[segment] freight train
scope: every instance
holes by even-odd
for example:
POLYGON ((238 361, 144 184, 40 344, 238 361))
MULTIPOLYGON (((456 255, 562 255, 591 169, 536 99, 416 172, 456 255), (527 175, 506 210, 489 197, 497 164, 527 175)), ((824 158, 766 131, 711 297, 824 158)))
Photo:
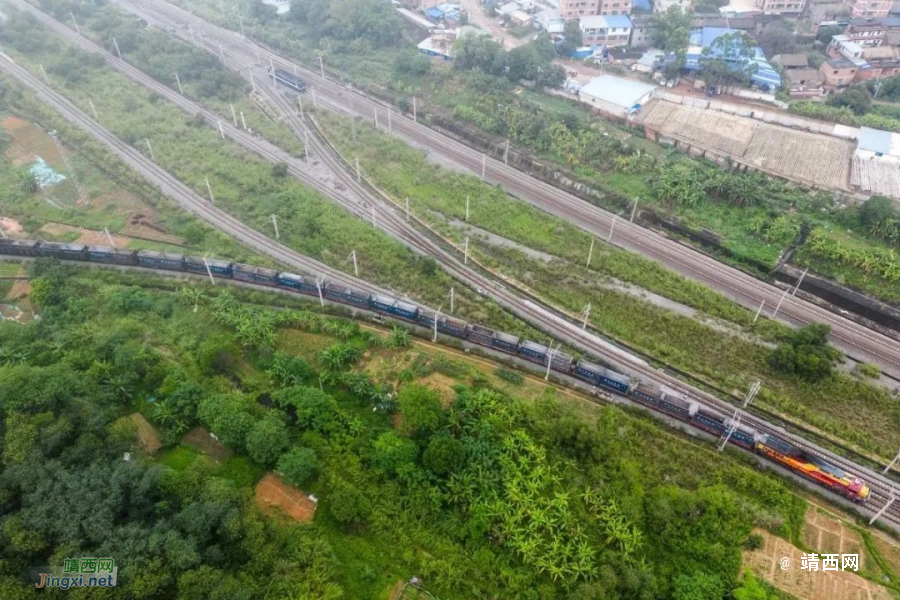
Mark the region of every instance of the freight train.
POLYGON ((270 67, 269 72, 277 82, 292 88, 293 89, 298 92, 303 92, 306 86, 303 80, 291 73, 279 68, 274 68, 274 74, 270 67))
POLYGON ((149 250, 134 251, 102 246, 23 240, 0 239, 0 254, 35 257, 50 257, 59 259, 207 274, 217 278, 231 279, 279 288, 318 297, 368 310, 519 357, 562 373, 590 383, 598 393, 605 395, 607 390, 626 396, 644 406, 719 437, 728 436, 728 442, 760 455, 809 479, 854 502, 865 503, 871 491, 864 481, 784 440, 740 424, 712 408, 690 399, 677 391, 639 381, 600 365, 549 348, 539 343, 458 319, 392 297, 366 293, 339 284, 270 269, 222 260, 149 250))

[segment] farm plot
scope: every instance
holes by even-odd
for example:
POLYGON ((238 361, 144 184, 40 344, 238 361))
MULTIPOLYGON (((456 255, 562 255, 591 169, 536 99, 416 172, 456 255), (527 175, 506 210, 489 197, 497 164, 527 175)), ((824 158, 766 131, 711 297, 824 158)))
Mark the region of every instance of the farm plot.
POLYGON ((896 198, 900 198, 900 165, 874 160, 865 160, 858 158, 853 158, 851 167, 850 182, 852 187, 862 191, 896 198))
POLYGON ((743 156, 744 162, 762 170, 813 186, 834 189, 848 189, 848 173, 854 145, 849 141, 828 136, 798 131, 764 123, 759 125, 743 156))

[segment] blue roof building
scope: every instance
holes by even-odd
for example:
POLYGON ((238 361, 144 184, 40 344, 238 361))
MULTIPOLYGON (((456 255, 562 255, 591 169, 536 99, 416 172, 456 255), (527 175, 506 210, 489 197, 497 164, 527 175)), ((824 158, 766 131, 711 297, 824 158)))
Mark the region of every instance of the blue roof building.
POLYGON ((640 11, 651 12, 651 7, 650 0, 633 0, 632 5, 632 10, 636 9, 640 11))
MULTIPOLYGON (((686 61, 685 70, 700 71, 704 50, 711 49, 715 40, 724 35, 741 32, 733 29, 718 27, 706 27, 691 31, 689 47, 686 54, 686 61)), ((760 47, 755 46, 750 49, 752 53, 747 59, 747 65, 756 65, 756 72, 751 77, 751 82, 755 84, 773 91, 781 86, 781 76, 769 63, 760 47)))

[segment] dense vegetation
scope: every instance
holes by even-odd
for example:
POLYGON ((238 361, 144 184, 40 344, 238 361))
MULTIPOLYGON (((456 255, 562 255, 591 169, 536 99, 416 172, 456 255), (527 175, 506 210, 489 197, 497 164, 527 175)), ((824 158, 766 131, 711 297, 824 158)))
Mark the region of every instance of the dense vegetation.
POLYGON ((408 335, 372 336, 351 323, 302 310, 276 311, 242 303, 226 291, 197 287, 176 294, 129 285, 129 275, 77 272, 43 261, 34 267, 43 318, 28 325, 0 323, 5 348, 0 367, 0 426, 3 468, 0 480, 0 588, 5 599, 37 597, 24 578, 29 564, 57 564, 71 555, 114 555, 120 568, 120 586, 104 598, 375 598, 395 581, 416 574, 441 598, 489 598, 499 593, 516 598, 664 598, 719 600, 738 575, 740 550, 754 524, 796 539, 805 507, 775 479, 610 407, 582 411, 548 398, 531 404, 506 396, 464 364, 432 358, 403 361, 408 335), (267 467, 275 466, 321 499, 312 525, 292 525, 262 517, 252 503, 250 487, 267 467), (135 430, 126 416, 138 409, 154 421, 168 447, 159 459, 122 460, 123 451, 136 452, 135 430), (218 467, 179 442, 184 430, 203 423, 239 454, 218 467), (389 382, 377 381, 353 364, 365 355, 408 365, 389 382), (460 382, 449 402, 419 380, 436 369, 460 382), (300 356, 283 350, 287 341, 306 337, 320 345, 300 356), (400 387, 392 400, 385 385, 400 387))

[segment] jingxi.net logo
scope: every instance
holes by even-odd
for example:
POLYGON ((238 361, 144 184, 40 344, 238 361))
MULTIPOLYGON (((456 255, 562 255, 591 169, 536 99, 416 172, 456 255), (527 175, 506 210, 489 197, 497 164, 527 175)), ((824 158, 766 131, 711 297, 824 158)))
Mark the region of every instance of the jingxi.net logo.
POLYGON ((59 588, 64 590, 76 587, 112 587, 116 585, 117 573, 118 568, 112 558, 65 558, 63 567, 47 567, 37 574, 38 581, 35 585, 36 588, 59 588))

